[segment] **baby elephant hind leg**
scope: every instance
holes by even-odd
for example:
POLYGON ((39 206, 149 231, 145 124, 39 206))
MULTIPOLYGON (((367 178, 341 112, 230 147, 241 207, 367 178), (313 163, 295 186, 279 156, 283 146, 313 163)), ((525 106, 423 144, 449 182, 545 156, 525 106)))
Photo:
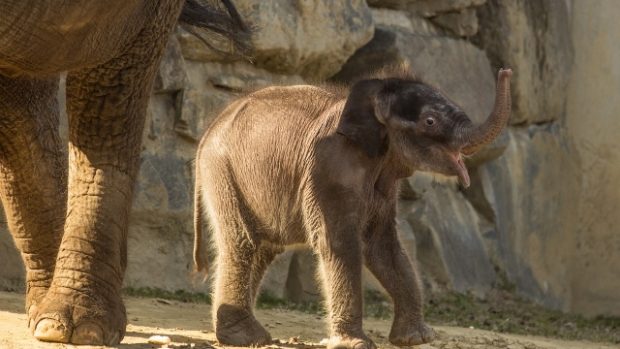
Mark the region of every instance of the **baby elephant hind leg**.
POLYGON ((215 216, 210 219, 214 231, 217 251, 213 311, 213 321, 217 338, 220 343, 225 345, 240 346, 265 345, 271 342, 271 336, 256 319, 253 312, 254 294, 253 277, 252 272, 259 250, 251 237, 255 231, 250 219, 245 214, 234 194, 219 196, 209 203, 215 209, 211 210, 215 216))

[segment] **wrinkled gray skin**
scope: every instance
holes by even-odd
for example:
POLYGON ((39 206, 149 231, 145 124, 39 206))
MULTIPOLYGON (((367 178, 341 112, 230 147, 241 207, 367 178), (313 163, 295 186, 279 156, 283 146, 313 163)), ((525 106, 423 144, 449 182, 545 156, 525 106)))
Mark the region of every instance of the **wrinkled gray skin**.
POLYGON ((28 1, 0 0, 0 197, 7 216, 9 228, 26 266, 28 325, 36 338, 46 341, 80 344, 117 344, 125 334, 126 316, 120 292, 126 261, 128 215, 139 162, 141 138, 148 98, 162 52, 184 4, 184 0, 151 0, 69 1, 47 0, 28 1), (68 164, 63 153, 64 145, 58 136, 59 112, 56 100, 59 74, 68 70, 66 88, 69 123, 68 164))
POLYGON ((213 313, 216 335, 221 343, 231 345, 258 345, 270 342, 270 335, 252 315, 255 299, 265 269, 284 246, 301 243, 310 245, 318 257, 329 312, 330 348, 375 348, 374 344, 362 331, 362 295, 361 284, 362 262, 375 275, 394 301, 395 315, 389 340, 396 345, 405 346, 430 342, 435 333, 423 320, 421 295, 415 271, 398 239, 395 225, 398 180, 410 176, 418 169, 457 176, 465 187, 469 185, 469 177, 460 155, 472 153, 495 138, 506 124, 510 113, 510 70, 500 70, 495 107, 485 124, 473 125, 461 109, 433 88, 416 80, 406 72, 389 72, 357 82, 348 92, 310 86, 273 87, 262 89, 234 102, 223 111, 206 133, 198 149, 196 167, 196 231, 195 260, 198 271, 206 269, 205 240, 202 230, 203 213, 209 220, 217 253, 213 313))

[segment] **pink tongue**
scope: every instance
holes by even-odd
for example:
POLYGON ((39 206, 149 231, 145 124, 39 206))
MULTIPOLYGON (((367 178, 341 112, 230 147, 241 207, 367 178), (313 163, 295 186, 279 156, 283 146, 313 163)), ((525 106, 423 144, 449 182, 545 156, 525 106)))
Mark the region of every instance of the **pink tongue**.
POLYGON ((456 160, 457 167, 458 171, 458 175, 460 182, 463 187, 468 188, 470 185, 470 178, 468 172, 468 171, 462 159, 459 154, 459 156, 456 160))

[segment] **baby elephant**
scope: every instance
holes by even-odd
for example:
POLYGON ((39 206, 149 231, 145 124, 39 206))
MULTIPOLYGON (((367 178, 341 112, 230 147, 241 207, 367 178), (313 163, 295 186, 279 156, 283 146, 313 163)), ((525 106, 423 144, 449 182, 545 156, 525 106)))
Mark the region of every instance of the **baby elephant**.
POLYGON ((420 288, 415 271, 398 239, 395 225, 399 180, 412 175, 416 170, 429 171, 458 177, 462 186, 469 186, 469 177, 462 155, 470 155, 498 136, 506 124, 510 113, 510 69, 499 70, 494 109, 484 123, 475 126, 461 109, 435 88, 417 79, 405 69, 398 69, 391 73, 384 72, 357 82, 348 90, 311 86, 267 87, 236 100, 223 111, 206 132, 197 151, 195 208, 196 228, 194 258, 198 270, 206 269, 205 238, 201 230, 203 213, 208 217, 217 251, 214 293, 213 318, 217 339, 223 344, 237 346, 261 345, 270 342, 270 335, 254 317, 253 308, 264 271, 284 246, 303 243, 311 246, 318 258, 329 314, 330 348, 370 349, 376 347, 362 330, 362 262, 376 276, 393 300, 395 313, 389 339, 394 345, 405 346, 427 343, 434 338, 434 331, 424 323, 420 288))

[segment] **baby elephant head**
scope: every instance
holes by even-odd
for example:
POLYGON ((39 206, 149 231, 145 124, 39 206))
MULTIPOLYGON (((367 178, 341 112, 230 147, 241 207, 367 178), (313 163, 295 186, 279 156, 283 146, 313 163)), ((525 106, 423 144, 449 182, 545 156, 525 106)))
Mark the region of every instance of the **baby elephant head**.
POLYGON ((387 156, 411 171, 419 170, 429 171, 451 176, 457 176, 464 187, 469 187, 470 180, 462 156, 472 154, 495 139, 505 126, 510 115, 511 104, 510 91, 510 78, 513 72, 509 69, 500 69, 498 77, 494 109, 485 121, 479 125, 474 125, 462 109, 434 88, 412 77, 406 76, 368 79, 360 81, 353 85, 343 111, 337 131, 359 146, 372 158, 387 156))

